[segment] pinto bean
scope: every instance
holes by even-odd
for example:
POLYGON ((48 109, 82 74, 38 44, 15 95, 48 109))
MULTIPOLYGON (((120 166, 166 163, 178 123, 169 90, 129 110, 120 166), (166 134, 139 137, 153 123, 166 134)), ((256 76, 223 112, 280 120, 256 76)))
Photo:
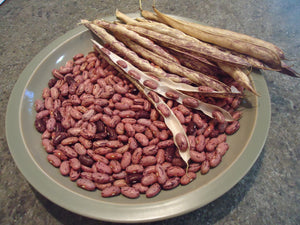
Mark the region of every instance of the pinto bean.
POLYGON ((140 196, 140 192, 134 188, 132 187, 121 187, 121 194, 124 195, 124 196, 132 199, 137 198, 140 196))
POLYGON ((186 151, 188 147, 188 140, 187 140, 185 135, 182 133, 177 133, 175 137, 176 143, 178 147, 181 151, 186 151))
POLYGON ((229 147, 228 143, 224 142, 223 142, 219 144, 218 145, 216 148, 217 154, 218 152, 221 156, 225 155, 225 154, 229 148, 229 147))
POLYGON ((96 187, 94 183, 90 180, 82 178, 78 179, 76 183, 78 184, 76 185, 86 190, 91 191, 95 190, 96 187))
POLYGON ((135 139, 143 146, 148 146, 149 144, 149 139, 142 133, 136 133, 135 135, 135 139))
POLYGON ((78 138, 76 137, 67 137, 63 139, 60 143, 63 145, 72 145, 78 142, 78 138))
POLYGON ((80 172, 77 170, 75 170, 71 168, 69 175, 71 181, 76 181, 80 176, 80 172))
POLYGON ((135 134, 135 130, 133 126, 131 126, 133 125, 129 123, 125 123, 124 128, 128 136, 133 137, 135 134))
POLYGON ((107 174, 98 172, 94 172, 93 174, 92 172, 92 180, 95 182, 99 184, 104 184, 110 182, 110 176, 107 174))
POLYGON ((176 187, 180 184, 180 178, 178 177, 174 177, 170 178, 162 185, 163 189, 168 190, 172 189, 176 187))
POLYGON ((218 144, 219 144, 219 140, 216 138, 212 138, 207 142, 206 146, 206 150, 210 152, 214 151, 218 144))
POLYGON ((60 165, 59 170, 60 168, 60 173, 64 176, 65 176, 69 175, 70 171, 70 165, 69 161, 63 161, 60 165))
POLYGON ((209 169, 210 171, 210 164, 208 160, 206 160, 202 162, 201 167, 201 174, 204 174, 208 173, 209 169))
POLYGON ((104 197, 111 197, 119 195, 121 193, 121 189, 119 187, 115 186, 110 186, 105 188, 104 188, 101 193, 101 196, 104 197))
POLYGON ((109 166, 102 162, 99 162, 99 161, 95 163, 96 169, 97 167, 97 171, 101 173, 112 174, 112 170, 109 166))
POLYGON ((189 172, 187 173, 181 177, 180 182, 182 185, 186 185, 193 181, 196 177, 197 176, 196 173, 192 172, 189 172))
POLYGON ((220 163, 222 159, 221 153, 220 155, 218 152, 215 152, 212 157, 209 161, 210 166, 211 168, 215 167, 220 164, 220 163))
POLYGON ((140 161, 140 164, 145 167, 152 165, 155 165, 156 163, 156 157, 154 156, 149 155, 147 156, 143 156, 140 161))
POLYGON ((144 167, 142 165, 136 164, 132 164, 127 167, 126 168, 126 172, 129 173, 142 173, 144 171, 144 167))
POLYGON ((227 126, 225 130, 226 134, 231 135, 235 133, 240 127, 240 125, 239 121, 233 121, 232 123, 227 126))
POLYGON ((144 178, 141 179, 141 183, 145 186, 148 186, 153 184, 157 182, 158 179, 156 174, 155 173, 151 173, 149 174, 148 174, 142 177, 144 178))
POLYGON ((79 170, 81 168, 81 164, 79 160, 80 159, 74 158, 73 158, 69 160, 70 163, 70 167, 74 170, 79 170))
POLYGON ((146 196, 147 198, 151 198, 157 195, 161 190, 161 186, 157 183, 155 183, 151 185, 146 192, 146 196))
POLYGON ((175 177, 173 176, 181 177, 185 174, 185 170, 182 168, 178 166, 172 166, 168 168, 166 172, 169 178, 170 177, 175 177))
POLYGON ((61 162, 60 158, 53 154, 49 154, 47 157, 48 162, 54 166, 55 167, 60 167, 61 163, 61 162))

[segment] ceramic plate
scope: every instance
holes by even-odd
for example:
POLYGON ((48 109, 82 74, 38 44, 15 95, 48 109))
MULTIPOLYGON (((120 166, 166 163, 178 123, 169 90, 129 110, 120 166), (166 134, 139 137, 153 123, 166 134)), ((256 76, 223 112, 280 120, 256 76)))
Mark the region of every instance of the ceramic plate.
MULTIPOLYGON (((251 76, 256 89, 262 97, 258 97, 248 94, 242 105, 244 112, 240 129, 236 134, 228 138, 230 149, 225 155, 221 164, 206 175, 198 175, 196 180, 185 186, 181 186, 169 191, 163 191, 156 197, 148 199, 143 195, 137 199, 132 200, 121 196, 110 198, 102 198, 99 191, 89 192, 78 188, 75 183, 70 181, 68 177, 63 177, 56 168, 49 164, 46 158, 47 154, 41 145, 41 135, 35 131, 34 124, 35 113, 34 108, 34 101, 41 96, 43 88, 47 86, 48 81, 51 77, 52 68, 58 68, 78 53, 87 53, 92 50, 91 38, 96 38, 84 27, 80 26, 68 32, 45 48, 30 62, 20 76, 12 92, 8 105, 6 117, 6 136, 11 153, 19 169, 32 186, 48 199, 60 206, 75 213, 92 218, 105 221, 135 223, 161 220, 184 214, 199 208, 218 198, 233 187, 250 169, 258 157, 263 147, 268 132, 270 120, 270 103, 268 91, 263 75, 260 71, 253 72, 251 76)), ((131 14, 133 18, 139 14, 131 14)), ((113 20, 114 16, 106 19, 113 20)))

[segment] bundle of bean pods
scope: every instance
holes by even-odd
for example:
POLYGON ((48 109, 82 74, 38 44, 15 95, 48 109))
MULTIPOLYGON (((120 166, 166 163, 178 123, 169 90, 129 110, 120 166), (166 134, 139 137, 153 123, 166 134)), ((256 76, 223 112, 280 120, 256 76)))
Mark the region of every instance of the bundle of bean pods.
POLYGON ((232 135, 238 130, 241 111, 237 110, 244 95, 244 88, 257 95, 244 69, 252 62, 265 67, 260 61, 242 56, 200 41, 178 30, 161 23, 142 19, 133 19, 117 11, 117 17, 127 24, 115 23, 99 20, 91 21, 81 20, 83 24, 100 38, 100 40, 91 40, 95 49, 86 55, 80 53, 76 55, 63 66, 52 71, 53 77, 43 91, 42 98, 35 101, 36 116, 35 127, 42 135, 42 144, 48 154, 47 159, 63 176, 67 176, 81 188, 91 191, 99 189, 103 197, 111 197, 121 194, 129 198, 137 198, 142 194, 149 198, 155 196, 162 190, 170 190, 180 185, 186 185, 195 179, 198 173, 204 175, 219 164, 229 147, 226 141, 227 135, 232 135))

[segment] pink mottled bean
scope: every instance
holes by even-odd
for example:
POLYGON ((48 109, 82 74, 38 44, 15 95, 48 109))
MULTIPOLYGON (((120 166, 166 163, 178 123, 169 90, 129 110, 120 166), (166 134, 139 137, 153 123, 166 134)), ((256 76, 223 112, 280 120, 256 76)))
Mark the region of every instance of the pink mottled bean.
MULTIPOLYGON (((120 142, 124 143, 128 143, 128 140, 129 140, 128 136, 124 135, 118 135, 117 138, 120 142)), ((129 148, 129 144, 128 144, 128 148, 129 148)))
POLYGON ((125 127, 124 123, 120 122, 116 125, 115 131, 116 129, 117 134, 122 135, 123 135, 125 131, 125 127))
POLYGON ((87 121, 91 119, 91 117, 95 115, 95 110, 93 109, 91 109, 89 110, 82 115, 82 119, 85 121, 87 121))
POLYGON ((120 188, 116 186, 111 186, 104 188, 101 193, 101 196, 104 197, 111 197, 119 195, 121 192, 120 188))
POLYGON ((144 178, 141 179, 141 183, 145 186, 148 186, 153 184, 157 182, 158 179, 156 174, 155 173, 151 173, 149 174, 148 174, 142 177, 144 178))
POLYGON ((209 172, 210 168, 210 164, 208 160, 206 160, 202 162, 201 167, 201 174, 205 174, 209 172))
POLYGON ((161 141, 157 144, 158 148, 164 148, 172 146, 174 143, 174 141, 170 139, 169 140, 163 141, 161 141))
POLYGON ((169 117, 171 113, 169 109, 168 110, 167 106, 161 103, 157 105, 158 110, 166 117, 169 117))
POLYGON ((209 163, 211 168, 215 167, 220 164, 221 160, 222 160, 222 156, 217 152, 215 152, 215 155, 214 153, 212 157, 209 161, 209 163))
POLYGON ((60 165, 59 169, 61 174, 64 176, 65 176, 69 175, 70 171, 70 165, 69 161, 63 161, 60 165))
POLYGON ((165 153, 164 149, 158 149, 156 156, 157 160, 157 164, 162 164, 165 160, 165 153))
POLYGON ((132 154, 131 160, 133 164, 138 164, 140 162, 143 152, 142 148, 136 148, 132 154))
POLYGON ((85 179, 92 180, 92 175, 93 171, 85 171, 80 173, 80 177, 85 179))
POLYGON ((81 144, 87 149, 91 148, 92 146, 92 142, 89 140, 81 136, 78 138, 78 139, 81 144))
POLYGON ((120 117, 123 118, 133 118, 134 117, 136 113, 132 110, 124 110, 123 112, 122 110, 119 114, 120 117))
POLYGON ((153 80, 145 80, 143 83, 145 86, 151 89, 156 89, 158 86, 158 82, 153 80))
POLYGON ((178 110, 173 110, 173 112, 181 124, 184 124, 185 122, 185 118, 182 112, 178 110))
POLYGON ((158 183, 162 185, 167 181, 168 177, 168 176, 165 169, 164 168, 161 164, 156 164, 156 166, 155 167, 158 179, 158 183))
POLYGON ((125 179, 127 175, 126 171, 122 170, 122 171, 118 173, 114 173, 112 176, 113 178, 117 180, 121 179, 125 179))
POLYGON ((133 137, 135 134, 135 130, 133 126, 131 126, 133 125, 129 123, 125 123, 124 128, 128 136, 133 137))
POLYGON ((91 191, 95 190, 96 186, 95 185, 91 180, 81 178, 76 181, 78 187, 82 187, 81 188, 86 190, 91 191))
POLYGON ((194 150, 190 151, 190 155, 191 159, 195 162, 203 162, 206 158, 205 152, 203 150, 202 152, 194 151, 192 151, 194 150))
POLYGON ((192 172, 196 173, 197 172, 201 169, 201 164, 199 163, 192 163, 189 165, 188 172, 192 172))
POLYGON ((127 167, 126 168, 126 172, 129 173, 142 173, 144 171, 144 167, 142 165, 136 164, 132 164, 127 167))
POLYGON ((205 122, 203 121, 199 114, 195 113, 194 112, 192 119, 194 123, 195 123, 198 128, 202 128, 205 122))
POLYGON ((229 148, 229 147, 228 143, 224 142, 223 142, 219 144, 218 145, 216 148, 217 154, 218 152, 221 156, 225 155, 225 154, 229 148))
POLYGON ((110 140, 112 141, 107 141, 106 143, 106 147, 111 148, 119 148, 123 146, 123 144, 118 140, 110 140))
POLYGON ((54 147, 51 141, 52 140, 47 139, 43 139, 42 142, 42 144, 47 153, 52 153, 54 151, 54 147))
POLYGON ((98 172, 102 173, 111 174, 112 174, 112 169, 106 164, 102 162, 96 162, 95 164, 98 172))
POLYGON ((161 190, 161 186, 157 183, 155 183, 151 185, 146 192, 146 197, 149 198, 156 197, 154 196, 158 195, 161 190))
POLYGON ((179 98, 179 97, 178 93, 177 93, 173 91, 167 91, 165 94, 167 95, 165 96, 171 99, 174 99, 175 100, 179 98))
POLYGON ((124 169, 125 169, 130 165, 131 161, 131 153, 129 152, 125 152, 123 155, 122 159, 120 165, 121 163, 121 168, 124 169))
POLYGON ((225 122, 225 118, 223 114, 219 111, 213 111, 212 114, 212 116, 216 119, 218 123, 222 123, 221 124, 225 122))
POLYGON ((149 139, 142 133, 136 133, 134 137, 135 137, 135 138, 141 145, 142 146, 148 146, 149 144, 149 139))
POLYGON ((112 160, 114 159, 119 160, 122 158, 122 154, 121 153, 113 152, 109 152, 111 153, 107 153, 105 156, 107 159, 112 160))
POLYGON ((231 135, 235 133, 240 127, 240 125, 239 121, 235 121, 233 122, 227 126, 225 130, 226 134, 231 135))
POLYGON ((73 158, 69 160, 70 164, 70 167, 74 170, 79 170, 81 168, 81 164, 79 160, 77 158, 73 158))
POLYGON ((43 110, 37 113, 36 115, 36 119, 41 119, 48 116, 50 114, 50 110, 46 110, 48 109, 44 110, 43 110))
POLYGON ((69 175, 71 181, 76 181, 80 176, 80 172, 71 168, 69 175))
POLYGON ((170 178, 162 185, 163 189, 168 190, 170 190, 176 187, 180 184, 180 178, 178 177, 174 177, 170 178))
POLYGON ((55 167, 60 167, 61 163, 60 157, 59 159, 56 155, 52 154, 49 154, 47 157, 48 162, 54 166, 55 167))
POLYGON ((177 107, 178 110, 185 116, 191 115, 189 114, 191 113, 190 110, 188 108, 181 104, 180 103, 177 107))
POLYGON ((176 166, 172 166, 168 168, 166 172, 168 176, 169 177, 173 177, 175 176, 180 177, 184 175, 185 174, 185 170, 183 168, 176 166))
POLYGON ((132 187, 121 187, 121 192, 123 196, 124 194, 124 196, 132 199, 137 198, 140 196, 140 192, 134 188, 132 187))
POLYGON ((109 160, 103 156, 98 154, 94 154, 91 156, 92 160, 94 160, 96 162, 101 162, 105 164, 108 164, 109 162, 109 160))
POLYGON ((140 161, 140 164, 145 167, 152 165, 155 165, 156 163, 156 157, 154 156, 149 155, 147 156, 143 156, 140 161))
POLYGON ((138 146, 138 144, 135 138, 133 137, 129 137, 128 141, 129 147, 132 151, 133 150, 137 148, 138 146))
POLYGON ((144 176, 151 173, 156 173, 156 170, 155 165, 150 165, 146 167, 145 167, 143 172, 143 176, 144 176))
POLYGON ((119 180, 115 180, 113 183, 113 186, 117 186, 121 188, 124 187, 128 187, 128 184, 127 184, 125 179, 117 179, 119 180))
POLYGON ((110 176, 107 174, 98 172, 94 172, 93 174, 92 172, 92 180, 95 182, 99 184, 104 184, 110 182, 110 176))
POLYGON ((78 138, 76 137, 68 137, 66 138, 61 141, 62 146, 63 145, 72 145, 78 142, 78 138))
POLYGON ((111 160, 109 164, 109 165, 111 168, 113 172, 113 173, 117 173, 121 172, 122 168, 120 162, 116 160, 111 160))
POLYGON ((182 133, 178 133, 177 135, 176 133, 175 140, 178 147, 181 151, 186 151, 188 147, 188 140, 187 140, 185 135, 182 133))
POLYGON ((152 124, 151 120, 142 118, 140 119, 138 119, 137 122, 138 124, 148 127, 152 124))
POLYGON ((106 188, 110 187, 113 185, 110 183, 100 184, 95 182, 95 184, 96 188, 102 191, 106 188))
POLYGON ((46 129, 50 132, 54 131, 56 127, 56 122, 55 118, 52 118, 52 117, 48 119, 46 123, 46 129))
POLYGON ((180 181, 181 185, 186 185, 193 181, 196 177, 197 176, 196 173, 192 172, 189 172, 187 173, 181 177, 180 181))
POLYGON ((199 103, 197 100, 191 97, 187 97, 182 100, 183 105, 188 106, 186 107, 194 108, 198 107, 199 103))
POLYGON ((148 187, 143 185, 140 183, 136 183, 131 186, 133 187, 137 190, 142 194, 146 193, 149 188, 148 187))
POLYGON ((156 154, 158 150, 158 147, 155 145, 150 145, 143 148, 143 154, 147 156, 151 156, 150 155, 152 156, 156 154))
POLYGON ((206 145, 206 150, 210 152, 214 151, 219 143, 219 140, 216 138, 211 138, 206 145))

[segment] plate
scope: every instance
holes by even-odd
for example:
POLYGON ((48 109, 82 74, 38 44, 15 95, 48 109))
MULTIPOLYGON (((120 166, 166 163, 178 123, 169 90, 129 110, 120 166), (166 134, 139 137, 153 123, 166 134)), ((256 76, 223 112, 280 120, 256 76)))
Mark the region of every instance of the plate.
MULTIPOLYGON (((223 158, 222 163, 205 175, 198 175, 196 180, 185 186, 181 186, 169 191, 163 191, 156 197, 148 199, 143 195, 137 199, 131 199, 121 196, 110 198, 102 198, 99 191, 89 192, 78 188, 75 183, 70 181, 68 177, 63 177, 58 170, 48 163, 45 152, 41 144, 41 136, 35 129, 33 125, 35 116, 34 101, 41 96, 43 88, 47 86, 48 81, 51 77, 52 68, 58 68, 78 53, 87 53, 92 50, 91 38, 96 38, 85 27, 79 26, 57 39, 35 56, 21 74, 12 91, 7 108, 6 119, 6 136, 10 151, 18 168, 31 185, 44 196, 56 204, 75 213, 94 219, 115 222, 132 223, 156 221, 178 216, 195 210, 213 201, 231 189, 250 169, 260 154, 267 136, 270 122, 271 113, 270 100, 267 86, 262 73, 255 70, 251 75, 256 90, 260 93, 260 97, 249 94, 243 103, 244 111, 243 117, 240 121, 241 126, 239 131, 234 135, 228 138, 230 149, 223 158)), ((134 18, 140 14, 129 14, 134 18)), ((110 17, 106 20, 114 20, 114 17, 110 17)))

